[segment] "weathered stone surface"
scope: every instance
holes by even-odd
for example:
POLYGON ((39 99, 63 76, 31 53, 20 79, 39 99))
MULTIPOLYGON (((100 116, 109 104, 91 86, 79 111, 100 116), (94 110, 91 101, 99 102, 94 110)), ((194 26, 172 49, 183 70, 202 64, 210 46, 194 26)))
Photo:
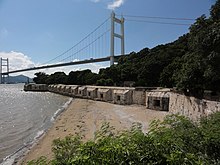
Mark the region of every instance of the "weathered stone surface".
POLYGON ((170 97, 169 112, 172 113, 177 114, 177 113, 188 117, 193 120, 197 120, 199 118, 203 116, 206 116, 214 112, 219 111, 220 111, 220 102, 206 100, 204 99, 201 100, 194 97, 187 96, 172 92, 171 94, 170 92, 170 97))
POLYGON ((113 103, 117 104, 126 105, 135 104, 142 105, 146 105, 146 108, 149 109, 161 111, 169 111, 170 113, 179 114, 186 116, 193 120, 196 120, 202 116, 206 116, 212 113, 220 110, 220 102, 215 101, 211 101, 203 99, 199 99, 192 97, 187 96, 174 92, 169 89, 163 88, 146 88, 118 87, 96 86, 90 86, 68 85, 59 84, 57 85, 50 85, 48 86, 44 84, 28 84, 24 86, 24 91, 48 91, 68 96, 75 97, 91 99, 113 103))
POLYGON ((25 84, 24 87, 24 91, 42 91, 40 92, 44 91, 48 91, 48 85, 44 84, 25 84))

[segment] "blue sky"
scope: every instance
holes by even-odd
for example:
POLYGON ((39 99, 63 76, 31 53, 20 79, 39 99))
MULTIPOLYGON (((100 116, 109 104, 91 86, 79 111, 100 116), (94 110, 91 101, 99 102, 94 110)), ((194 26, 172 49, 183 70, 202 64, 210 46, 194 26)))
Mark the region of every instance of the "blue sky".
MULTIPOLYGON (((208 16, 210 7, 215 3, 215 0, 0 0, 0 57, 8 57, 11 62, 11 69, 19 69, 17 68, 42 64, 60 54, 71 47, 92 31, 106 19, 110 16, 112 10, 114 10, 116 14, 149 16, 162 17, 193 18, 197 18, 203 14, 208 16)), ((138 51, 145 47, 151 48, 159 44, 162 44, 174 41, 180 36, 188 32, 189 26, 168 25, 127 21, 125 15, 125 47, 126 53, 133 51, 138 51)), ((159 20, 151 19, 150 21, 181 23, 191 24, 194 21, 159 20)), ((99 64, 91 66, 94 67, 99 68, 99 64)), ((108 49, 104 50, 108 53, 108 49)))

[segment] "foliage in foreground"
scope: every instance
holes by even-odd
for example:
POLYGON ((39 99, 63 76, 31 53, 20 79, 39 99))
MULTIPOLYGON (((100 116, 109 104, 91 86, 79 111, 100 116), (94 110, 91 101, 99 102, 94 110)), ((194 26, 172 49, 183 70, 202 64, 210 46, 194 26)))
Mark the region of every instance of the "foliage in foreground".
POLYGON ((199 123, 194 123, 185 117, 176 115, 167 116, 163 122, 157 121, 153 121, 150 127, 150 131, 145 135, 141 130, 141 124, 134 124, 130 130, 115 133, 114 128, 109 126, 109 124, 103 124, 100 130, 96 134, 95 139, 87 142, 82 142, 80 136, 69 136, 62 140, 58 139, 53 142, 53 150, 55 157, 53 160, 49 161, 46 157, 42 157, 37 160, 33 160, 28 163, 29 165, 42 164, 54 164, 58 165, 69 164, 120 164, 179 164, 220 164, 220 111, 214 114, 202 119, 199 123))

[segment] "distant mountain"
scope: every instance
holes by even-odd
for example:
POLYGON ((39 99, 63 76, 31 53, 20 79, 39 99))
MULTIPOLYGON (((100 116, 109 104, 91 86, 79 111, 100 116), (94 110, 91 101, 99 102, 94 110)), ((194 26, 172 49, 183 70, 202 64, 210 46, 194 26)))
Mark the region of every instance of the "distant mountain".
POLYGON ((9 83, 13 83, 11 84, 16 83, 25 83, 29 82, 32 83, 33 81, 33 79, 23 75, 20 75, 16 76, 9 76, 9 83))

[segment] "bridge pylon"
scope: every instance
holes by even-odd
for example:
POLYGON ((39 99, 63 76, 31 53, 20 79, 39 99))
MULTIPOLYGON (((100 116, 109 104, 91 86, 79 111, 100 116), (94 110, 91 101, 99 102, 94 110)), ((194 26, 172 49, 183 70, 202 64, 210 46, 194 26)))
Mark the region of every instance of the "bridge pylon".
POLYGON ((7 74, 9 71, 9 60, 7 57, 6 59, 0 58, 0 84, 4 83, 8 83, 9 81, 9 74, 4 75, 2 74, 4 69, 5 71, 6 69, 7 74))
POLYGON ((111 17, 111 39, 110 54, 110 66, 113 65, 114 65, 114 54, 115 56, 114 52, 115 48, 114 49, 115 45, 115 37, 119 38, 120 40, 121 38, 121 55, 125 55, 124 33, 124 19, 122 15, 121 19, 116 18, 115 14, 112 10, 111 17), (115 33, 115 23, 118 23, 120 26, 120 34, 115 33))

